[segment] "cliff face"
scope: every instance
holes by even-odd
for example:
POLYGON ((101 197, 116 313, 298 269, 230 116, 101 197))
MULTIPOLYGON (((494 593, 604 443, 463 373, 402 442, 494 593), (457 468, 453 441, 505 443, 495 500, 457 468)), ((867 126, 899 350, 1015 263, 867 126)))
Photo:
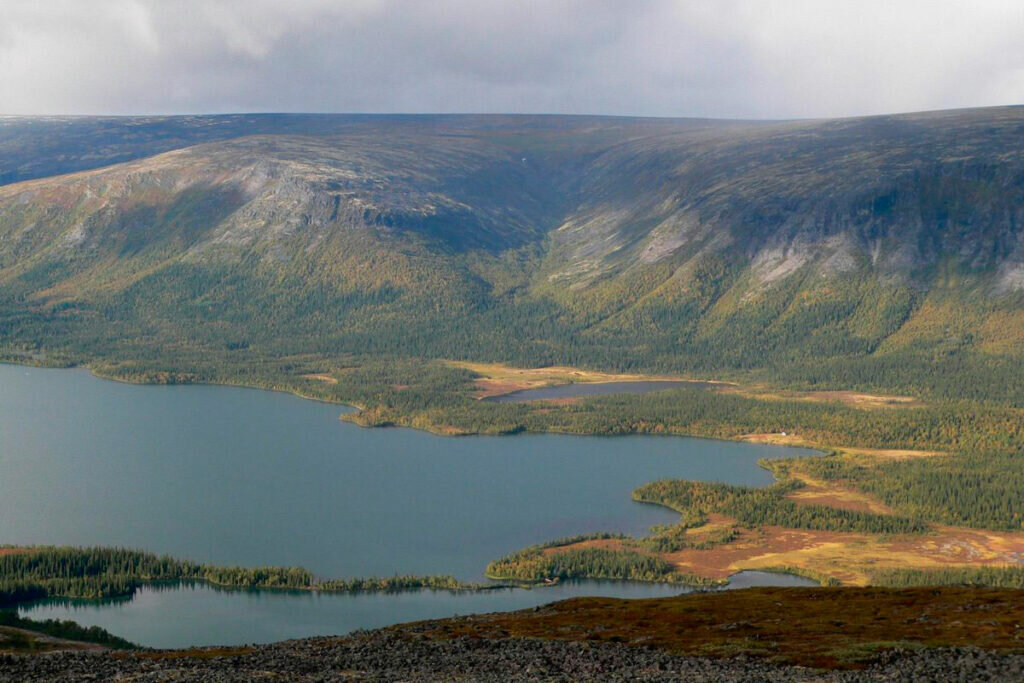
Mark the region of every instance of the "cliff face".
POLYGON ((622 144, 602 154, 583 177, 583 204, 554 235, 569 268, 591 258, 595 271, 658 261, 679 252, 728 252, 747 259, 761 282, 777 280, 810 263, 824 276, 868 268, 884 276, 909 276, 948 257, 968 270, 1000 269, 999 288, 1011 289, 1024 261, 1020 227, 1024 212, 1024 115, 1019 109, 802 123, 739 125, 705 131, 660 136, 622 144))
POLYGON ((116 322, 123 333, 188 317, 202 327, 232 321, 235 336, 254 326, 277 339, 328 335, 346 352, 363 336, 414 332, 414 346, 394 345, 396 353, 513 357, 564 360, 586 348, 593 363, 614 350, 655 366, 693 366, 683 359, 712 353, 725 366, 754 367, 779 354, 839 356, 950 348, 1002 354, 1024 352, 1024 107, 829 121, 763 123, 558 117, 210 117, 98 120, 5 120, 0 129, 1 169, 10 183, 0 187, 0 299, 4 316, 37 316, 32 324, 4 335, 4 343, 32 341, 59 310, 63 330, 116 322), (493 348, 503 324, 523 332, 514 348, 493 348), (130 161, 88 170, 77 169, 126 158, 130 161))

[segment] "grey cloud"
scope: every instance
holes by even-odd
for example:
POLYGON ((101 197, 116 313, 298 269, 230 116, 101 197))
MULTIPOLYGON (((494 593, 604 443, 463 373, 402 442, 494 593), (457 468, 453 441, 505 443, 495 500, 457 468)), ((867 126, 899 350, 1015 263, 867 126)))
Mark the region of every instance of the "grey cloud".
POLYGON ((1021 102, 1024 85, 1024 2, 1006 1, 880 0, 405 0, 89 0, 0 0, 0 113, 166 113, 239 111, 534 112, 778 118, 835 116, 1021 102))

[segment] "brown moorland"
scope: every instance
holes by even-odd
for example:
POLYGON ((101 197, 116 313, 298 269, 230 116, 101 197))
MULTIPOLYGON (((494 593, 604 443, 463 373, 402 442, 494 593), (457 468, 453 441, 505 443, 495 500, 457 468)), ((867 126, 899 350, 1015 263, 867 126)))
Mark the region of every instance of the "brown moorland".
POLYGON ((605 598, 577 598, 526 611, 462 617, 394 628, 418 631, 438 640, 464 636, 487 639, 518 638, 615 642, 660 649, 677 654, 709 656, 759 655, 781 662, 821 668, 853 668, 880 651, 895 648, 973 646, 1001 652, 1024 652, 1024 591, 957 588, 753 588, 743 590, 689 594, 671 598, 628 600, 605 598))
MULTIPOLYGON (((691 547, 673 552, 655 552, 629 539, 591 539, 545 549, 544 554, 556 554, 570 549, 599 548, 610 550, 628 550, 666 560, 682 573, 713 579, 725 579, 732 574, 744 570, 786 570, 822 580, 830 579, 845 585, 866 586, 872 582, 872 575, 880 571, 912 568, 926 570, 988 566, 995 567, 1019 565, 1024 557, 1024 532, 985 530, 934 524, 928 533, 900 535, 816 530, 767 525, 751 528, 743 527, 737 520, 721 514, 712 514, 705 524, 685 530, 685 535, 691 547), (726 529, 735 529, 735 537, 725 542, 706 544, 700 542, 726 529)), ((845 481, 819 479, 806 472, 796 460, 787 467, 786 474, 804 485, 786 496, 800 505, 816 505, 884 515, 895 514, 891 508, 845 481)), ((862 454, 842 456, 856 458, 859 462, 868 463, 878 458, 862 454)))
MULTIPOLYGON (((955 567, 1005 566, 1019 563, 1024 553, 1024 533, 984 531, 952 527, 938 527, 931 534, 887 536, 864 533, 809 530, 772 526, 764 526, 754 529, 739 527, 736 539, 707 548, 690 548, 668 553, 657 553, 646 550, 631 541, 618 539, 596 539, 545 549, 544 554, 554 554, 571 549, 596 548, 611 550, 628 550, 665 559, 682 573, 714 579, 725 579, 737 572, 745 570, 786 570, 817 578, 830 578, 849 586, 868 586, 874 572, 893 569, 941 569, 955 567)), ((728 526, 736 521, 723 518, 713 521, 719 527, 728 526)), ((695 535, 705 533, 705 526, 687 532, 695 535)))

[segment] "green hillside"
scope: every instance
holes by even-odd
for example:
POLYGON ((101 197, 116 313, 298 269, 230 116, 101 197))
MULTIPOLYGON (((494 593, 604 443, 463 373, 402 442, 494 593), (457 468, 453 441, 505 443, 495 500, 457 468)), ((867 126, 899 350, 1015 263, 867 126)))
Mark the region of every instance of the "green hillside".
POLYGON ((186 376, 214 366, 255 374, 286 357, 357 364, 360 358, 440 358, 764 379, 780 385, 895 390, 923 396, 985 398, 1024 404, 1024 106, 831 121, 765 123, 583 117, 481 116, 263 116, 0 120, 0 251, 0 346, 9 357, 113 364, 119 361, 186 376))

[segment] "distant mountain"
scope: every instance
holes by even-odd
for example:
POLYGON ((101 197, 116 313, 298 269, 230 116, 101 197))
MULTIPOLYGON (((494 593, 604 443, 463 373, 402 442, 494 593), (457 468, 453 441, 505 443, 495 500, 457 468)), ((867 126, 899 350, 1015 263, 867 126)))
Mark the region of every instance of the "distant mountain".
POLYGON ((619 368, 713 373, 785 367, 806 381, 829 381, 851 368, 883 385, 902 367, 1024 356, 1024 106, 822 121, 767 122, 532 116, 348 116, 248 115, 217 117, 0 119, 0 255, 0 342, 121 358, 243 348, 253 354, 374 354, 502 360, 521 364, 570 363, 619 368))

